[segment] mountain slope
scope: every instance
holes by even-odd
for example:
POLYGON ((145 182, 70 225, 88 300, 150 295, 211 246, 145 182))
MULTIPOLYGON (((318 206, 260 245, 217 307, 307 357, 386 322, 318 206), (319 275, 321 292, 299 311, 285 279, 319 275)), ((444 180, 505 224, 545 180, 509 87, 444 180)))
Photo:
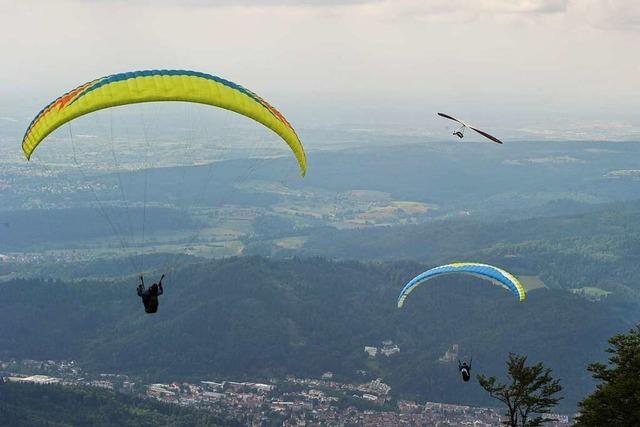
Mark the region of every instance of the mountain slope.
POLYGON ((473 356, 476 371, 492 374, 501 372, 508 351, 521 352, 552 367, 563 380, 567 394, 565 405, 570 408, 593 386, 584 368, 588 362, 603 359, 606 339, 614 333, 626 330, 638 316, 638 305, 612 297, 596 303, 561 290, 534 290, 523 304, 516 304, 509 293, 474 278, 449 276, 415 292, 402 310, 395 309, 395 299, 403 283, 426 266, 404 262, 369 264, 354 262, 334 262, 319 258, 282 260, 244 257, 187 266, 169 277, 158 315, 145 315, 135 293, 133 277, 130 283, 11 281, 0 285, 0 356, 42 359, 73 359, 97 371, 142 374, 154 379, 197 378, 266 378, 285 375, 316 376, 330 369, 341 379, 362 380, 359 370, 365 370, 371 379, 380 376, 394 387, 394 392, 440 401, 489 403, 477 386, 463 387, 458 381, 455 366, 439 363, 438 359, 451 344, 460 344, 462 355, 473 356), (364 345, 378 345, 389 338, 401 347, 400 355, 370 360, 363 351, 364 345))

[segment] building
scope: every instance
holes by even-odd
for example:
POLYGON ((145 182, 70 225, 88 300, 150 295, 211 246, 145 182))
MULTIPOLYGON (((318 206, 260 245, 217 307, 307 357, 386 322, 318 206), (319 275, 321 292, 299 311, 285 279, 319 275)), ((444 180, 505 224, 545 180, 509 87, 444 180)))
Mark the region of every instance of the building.
POLYGON ((244 388, 246 384, 243 382, 224 381, 223 384, 223 388, 226 390, 230 390, 236 392, 241 392, 244 388))
POLYGON ((366 346, 364 348, 364 352, 368 354, 369 357, 376 357, 376 356, 378 352, 378 347, 366 346))
POLYGON ((421 406, 419 405, 414 401, 409 401, 399 400, 397 403, 399 412, 402 413, 407 413, 416 412, 420 410, 421 406))
POLYGON ((455 362, 458 358, 459 352, 459 346, 458 344, 454 344, 450 347, 452 348, 447 349, 444 355, 439 358, 439 362, 446 363, 451 363, 455 362))
POLYGON ((389 357, 400 352, 400 348, 396 345, 391 343, 392 344, 386 345, 380 350, 380 353, 387 357, 389 357))
POLYGON ((362 388, 363 390, 378 394, 379 395, 386 395, 390 392, 391 388, 390 386, 382 382, 383 381, 379 378, 368 383, 363 385, 362 388))
POLYGON ((24 383, 43 384, 55 384, 60 382, 62 380, 59 378, 51 377, 43 375, 35 375, 27 377, 8 377, 6 378, 8 382, 24 383))
POLYGON ((267 393, 272 391, 276 388, 275 387, 274 385, 259 383, 247 383, 248 386, 252 389, 257 390, 255 391, 260 392, 267 393))
POLYGON ((372 346, 364 346, 364 352, 368 354, 369 357, 375 358, 379 353, 387 357, 400 352, 399 346, 395 344, 390 340, 383 340, 382 343, 382 347, 380 348, 372 346))
POLYGON ((172 397, 176 397, 177 394, 175 389, 169 385, 163 384, 150 384, 147 389, 147 395, 160 399, 172 397))
POLYGON ((548 421, 549 422, 557 424, 569 424, 569 417, 570 416, 561 414, 553 413, 548 413, 543 415, 548 421))
POLYGON ((333 373, 329 371, 323 373, 321 377, 322 380, 331 380, 333 377, 333 373))
POLYGON ((201 385, 202 384, 207 387, 214 390, 221 390, 223 387, 223 383, 219 383, 211 381, 201 381, 201 385))
POLYGON ((203 392, 201 397, 205 400, 214 401, 220 400, 226 396, 222 393, 212 392, 203 392))

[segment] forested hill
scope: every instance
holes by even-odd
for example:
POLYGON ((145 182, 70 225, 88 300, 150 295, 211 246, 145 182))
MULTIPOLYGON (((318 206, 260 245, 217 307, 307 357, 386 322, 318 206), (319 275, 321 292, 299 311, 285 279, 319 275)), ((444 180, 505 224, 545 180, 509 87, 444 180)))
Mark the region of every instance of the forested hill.
POLYGON ((426 266, 405 262, 381 263, 335 262, 320 258, 275 260, 253 257, 241 257, 187 266, 168 276, 158 315, 146 315, 135 292, 135 277, 124 283, 111 283, 16 280, 0 284, 0 358, 73 359, 96 371, 141 374, 153 379, 200 378, 253 379, 285 376, 317 376, 330 369, 339 379, 359 381, 380 376, 393 387, 394 393, 438 401, 485 404, 490 403, 476 384, 461 385, 455 365, 437 362, 451 344, 460 344, 462 355, 473 356, 476 371, 490 374, 501 372, 509 350, 529 354, 532 361, 541 361, 553 368, 566 387, 565 409, 570 410, 592 387, 585 364, 605 358, 606 339, 614 333, 627 330, 638 317, 638 307, 614 295, 596 303, 562 290, 534 289, 525 303, 517 304, 510 293, 474 278, 450 276, 415 291, 402 311, 395 308, 396 297, 403 283, 426 266), (398 355, 369 359, 363 350, 365 345, 379 346, 382 340, 392 340, 402 349, 398 355))
POLYGON ((568 289, 586 287, 597 287, 631 298, 640 299, 640 287, 636 279, 640 274, 640 264, 636 261, 640 246, 640 200, 621 203, 590 205, 590 211, 570 215, 550 216, 506 221, 502 220, 485 221, 458 219, 433 221, 424 224, 343 230, 328 227, 301 231, 299 237, 304 243, 296 249, 285 249, 278 240, 249 242, 244 253, 277 256, 324 256, 338 259, 379 260, 417 259, 432 265, 455 261, 476 261, 494 263, 519 274, 539 276, 548 287, 568 289))
POLYGON ((101 389, 91 388, 64 387, 57 385, 47 385, 0 383, 0 426, 15 427, 46 427, 93 426, 143 427, 148 426, 203 426, 228 425, 229 420, 220 419, 205 412, 161 403, 147 399, 138 398, 101 389))

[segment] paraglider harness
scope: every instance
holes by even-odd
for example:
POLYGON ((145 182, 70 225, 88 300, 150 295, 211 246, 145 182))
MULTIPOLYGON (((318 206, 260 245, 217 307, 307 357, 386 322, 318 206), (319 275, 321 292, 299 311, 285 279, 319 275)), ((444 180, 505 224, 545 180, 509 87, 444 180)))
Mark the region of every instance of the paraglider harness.
POLYGON ((158 309, 159 302, 157 297, 163 294, 162 280, 166 276, 163 274, 159 282, 145 289, 143 275, 140 276, 140 283, 137 288, 137 295, 141 297, 145 308, 145 312, 149 314, 156 313, 158 309))
POLYGON ((463 125, 455 131, 453 133, 454 136, 456 136, 461 139, 464 138, 464 131, 466 128, 467 127, 463 125))
POLYGON ((458 364, 459 370, 462 376, 462 378, 464 382, 468 382, 471 377, 470 373, 471 367, 472 358, 467 365, 467 362, 463 362, 461 363, 458 359, 458 364))

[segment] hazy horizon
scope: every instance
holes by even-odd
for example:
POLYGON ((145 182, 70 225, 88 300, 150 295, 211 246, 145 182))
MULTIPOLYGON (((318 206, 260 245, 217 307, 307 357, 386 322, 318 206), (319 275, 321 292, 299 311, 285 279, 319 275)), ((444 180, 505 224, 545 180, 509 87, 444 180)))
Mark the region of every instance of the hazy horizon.
POLYGON ((640 57, 632 53, 640 41, 640 3, 629 1, 530 0, 517 2, 498 0, 472 1, 313 1, 309 0, 150 2, 91 1, 13 2, 4 0, 0 2, 0 43, 6 60, 0 70, 1 118, 0 128, 25 127, 39 109, 64 92, 88 80, 117 72, 155 68, 194 69, 219 75, 244 85, 274 103, 298 128, 361 125, 381 128, 398 126, 436 135, 447 126, 435 118, 435 111, 448 111, 514 139, 592 139, 637 140, 640 123, 634 108, 640 95, 640 57))

